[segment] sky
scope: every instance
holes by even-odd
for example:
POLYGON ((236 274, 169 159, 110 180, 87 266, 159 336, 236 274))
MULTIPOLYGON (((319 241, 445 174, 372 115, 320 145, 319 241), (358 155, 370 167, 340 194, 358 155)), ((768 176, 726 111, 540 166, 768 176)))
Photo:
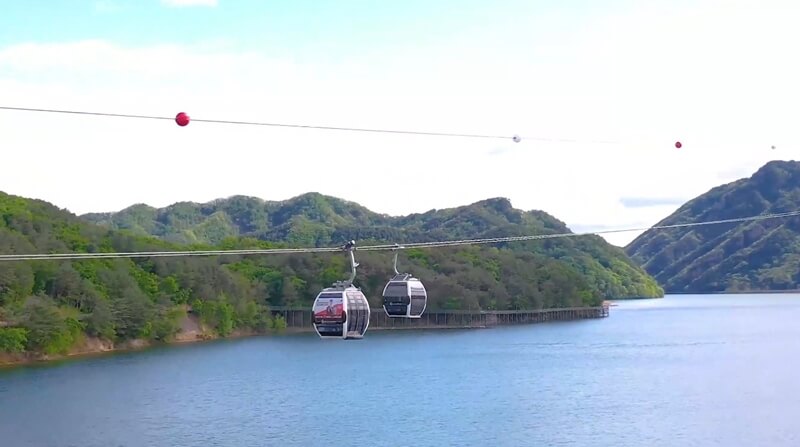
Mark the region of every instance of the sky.
MULTIPOLYGON (((647 227, 657 223, 688 200, 720 184, 747 177, 771 159, 800 159, 800 136, 796 133, 800 67, 794 56, 800 37, 800 3, 791 1, 683 0, 656 1, 408 0, 401 2, 354 0, 35 0, 5 4, 0 20, 0 106, 74 110, 173 117, 182 110, 191 118, 498 135, 506 140, 300 129, 193 122, 184 128, 166 120, 129 119, 0 110, 1 191, 46 200, 75 213, 115 211, 140 202, 159 207, 180 201, 203 202, 239 194, 279 201, 313 190, 357 202, 377 212, 398 215, 458 206, 493 197, 507 197, 516 208, 545 210, 576 231, 647 227)), ((630 232, 603 236, 621 247, 640 233, 630 232)))

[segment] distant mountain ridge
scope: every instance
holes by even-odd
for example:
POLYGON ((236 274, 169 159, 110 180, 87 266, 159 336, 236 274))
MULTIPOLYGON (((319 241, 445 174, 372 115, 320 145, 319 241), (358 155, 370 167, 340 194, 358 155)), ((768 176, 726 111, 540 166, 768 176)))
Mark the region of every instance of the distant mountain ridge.
POLYGON ((136 204, 117 212, 89 213, 80 216, 82 219, 114 229, 125 229, 141 235, 153 235, 170 242, 216 244, 229 237, 252 237, 264 240, 275 240, 322 245, 353 239, 386 239, 397 238, 398 242, 439 240, 443 238, 462 237, 476 237, 483 234, 502 235, 497 230, 522 224, 535 230, 569 231, 564 223, 541 211, 523 211, 515 209, 507 198, 491 198, 461 207, 417 213, 397 217, 376 213, 356 203, 314 192, 310 192, 282 201, 267 201, 259 198, 239 195, 203 203, 189 202, 178 202, 163 208, 155 208, 145 204, 136 204))
MULTIPOLYGON (((395 217, 376 213, 356 203, 314 192, 310 192, 282 201, 270 201, 240 195, 204 203, 181 202, 159 209, 140 204, 112 213, 89 213, 80 218, 113 229, 125 229, 141 235, 154 236, 173 243, 218 244, 231 237, 245 237, 304 246, 332 246, 352 239, 359 242, 400 243, 561 233, 570 233, 565 223, 542 211, 524 211, 514 208, 507 198, 490 198, 463 206, 395 217)), ((664 291, 618 248, 595 235, 528 242, 525 251, 565 262, 588 279, 604 298, 662 296, 664 291)), ((522 243, 500 245, 519 251, 522 243)))
MULTIPOLYGON (((626 253, 659 281, 668 293, 698 293, 732 291, 794 290, 800 288, 800 217, 791 217, 748 222, 659 230, 648 230, 625 247, 626 253)), ((800 209, 800 161, 770 161, 748 178, 744 178, 716 187, 686 203, 675 212, 656 225, 665 225, 736 218, 768 213, 781 213, 800 209)))
POLYGON ((254 197, 238 195, 204 203, 188 202, 178 202, 160 209, 144 204, 136 204, 117 212, 81 214, 82 219, 112 228, 129 230, 142 235, 152 235, 174 243, 205 243, 216 244, 229 237, 245 236, 268 240, 289 238, 293 235, 301 233, 304 222, 325 222, 331 225, 351 225, 374 226, 388 225, 391 217, 373 212, 358 204, 316 193, 308 193, 283 201, 267 201, 254 197))

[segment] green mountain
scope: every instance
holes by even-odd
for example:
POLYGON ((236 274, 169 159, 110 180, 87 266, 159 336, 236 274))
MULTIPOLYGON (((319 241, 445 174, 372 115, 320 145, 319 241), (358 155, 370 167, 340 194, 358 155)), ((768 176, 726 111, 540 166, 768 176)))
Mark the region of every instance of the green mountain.
MULTIPOLYGON (((152 235, 168 241, 193 242, 214 244, 234 236, 305 246, 335 246, 354 239, 360 244, 424 242, 571 232, 564 223, 542 211, 524 211, 513 208, 508 198, 494 198, 459 207, 395 217, 376 213, 355 203, 317 193, 308 193, 283 201, 264 201, 258 198, 239 196, 202 203, 182 202, 160 209, 136 205, 115 213, 87 214, 81 218, 114 229, 127 229, 142 235, 152 235)), ((622 250, 607 243, 601 237, 586 236, 578 238, 564 238, 524 243, 501 244, 497 246, 522 256, 534 256, 543 261, 558 260, 573 272, 583 276, 592 294, 606 299, 617 298, 663 296, 661 288, 627 257, 622 250)), ((447 273, 443 270, 423 263, 421 271, 430 276, 447 273)), ((479 247, 477 253, 495 253, 488 247, 479 247)), ((507 293, 500 293, 497 299, 504 303, 509 299, 507 293)), ((459 291, 464 298, 471 295, 470 288, 459 291)), ((465 278, 460 283, 470 284, 472 280, 465 278)), ((430 250, 426 256, 438 256, 430 250)))
MULTIPOLYGON (((235 331, 260 332, 282 327, 281 321, 271 319, 269 306, 310 306, 319 289, 348 276, 349 266, 345 254, 319 254, 72 260, 0 261, 0 352, 30 351, 49 354, 66 352, 89 339, 122 343, 133 340, 171 340, 186 321, 188 308, 197 314, 205 332, 225 336, 235 331)), ((523 212, 512 208, 506 199, 493 199, 462 207, 396 218, 379 215, 357 205, 317 194, 308 194, 283 202, 267 202, 239 196, 206 204, 179 203, 161 211, 141 205, 105 217, 117 228, 94 224, 46 202, 0 193, 0 254, 86 252, 123 252, 223 248, 270 248, 333 243, 354 239, 361 245, 371 240, 397 241, 568 232, 564 224, 542 212, 523 212), (169 239, 178 234, 194 235, 198 241, 219 243, 178 244, 169 239), (250 236, 230 237, 228 231, 250 236)), ((661 289, 619 249, 596 237, 577 237, 484 246, 470 246, 405 250, 400 257, 400 267, 423 279, 430 293, 429 309, 526 309, 598 305, 602 299, 662 295, 661 289)), ((360 266, 355 284, 363 288, 373 307, 381 307, 380 292, 391 274, 391 252, 356 252, 360 266)))
MULTIPOLYGON (((756 221, 660 230, 648 230, 629 244, 624 251, 659 281, 668 293, 700 293, 730 291, 794 290, 800 288, 800 217, 792 217, 756 221)), ((800 209, 800 161, 770 161, 750 177, 716 187, 688 202, 656 225, 664 225, 729 219, 767 213, 779 213, 800 209)))
POLYGON ((468 206, 397 217, 376 213, 358 204, 317 193, 308 193, 283 201, 266 201, 253 197, 235 196, 206 203, 181 202, 159 209, 141 203, 113 213, 92 213, 81 215, 82 219, 114 229, 131 230, 134 234, 155 236, 166 241, 184 244, 217 244, 230 237, 249 237, 269 241, 281 241, 309 246, 326 246, 339 244, 349 240, 373 240, 402 242, 500 236, 515 234, 533 234, 543 232, 569 232, 564 223, 541 211, 522 212, 513 208, 507 199, 499 198, 484 200, 468 206))
POLYGON ((335 232, 334 228, 355 230, 362 227, 380 228, 389 226, 392 218, 372 212, 357 204, 315 193, 309 193, 284 201, 266 201, 253 197, 235 196, 206 203, 180 202, 158 210, 145 204, 137 204, 118 212, 110 213, 92 213, 81 215, 82 219, 114 229, 130 230, 136 234, 156 236, 167 241, 182 244, 202 243, 207 244, 217 244, 228 238, 243 236, 264 240, 283 241, 307 245, 328 245, 334 240, 344 240, 347 236, 335 232))

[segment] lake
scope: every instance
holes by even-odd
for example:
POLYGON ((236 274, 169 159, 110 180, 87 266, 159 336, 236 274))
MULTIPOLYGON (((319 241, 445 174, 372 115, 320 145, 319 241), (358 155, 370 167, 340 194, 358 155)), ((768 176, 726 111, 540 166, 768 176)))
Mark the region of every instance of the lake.
POLYGON ((362 341, 323 341, 312 335, 260 337, 178 346, 0 370, 0 444, 4 447, 50 446, 103 447, 130 446, 482 446, 563 445, 596 446, 800 446, 800 381, 794 368, 800 357, 800 294, 671 296, 658 300, 618 301, 609 318, 473 330, 369 331, 362 341))

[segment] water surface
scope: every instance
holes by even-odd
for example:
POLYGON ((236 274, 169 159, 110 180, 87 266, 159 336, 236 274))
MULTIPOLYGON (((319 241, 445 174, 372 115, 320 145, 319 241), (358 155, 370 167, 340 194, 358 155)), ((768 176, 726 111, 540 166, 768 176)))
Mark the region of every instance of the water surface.
POLYGON ((619 302, 606 319, 469 330, 370 332, 359 341, 321 341, 313 335, 252 338, 165 348, 0 371, 0 443, 3 447, 52 446, 108 447, 117 446, 486 446, 559 445, 602 446, 800 446, 800 384, 794 369, 800 357, 800 295, 684 295, 655 300, 619 302))

